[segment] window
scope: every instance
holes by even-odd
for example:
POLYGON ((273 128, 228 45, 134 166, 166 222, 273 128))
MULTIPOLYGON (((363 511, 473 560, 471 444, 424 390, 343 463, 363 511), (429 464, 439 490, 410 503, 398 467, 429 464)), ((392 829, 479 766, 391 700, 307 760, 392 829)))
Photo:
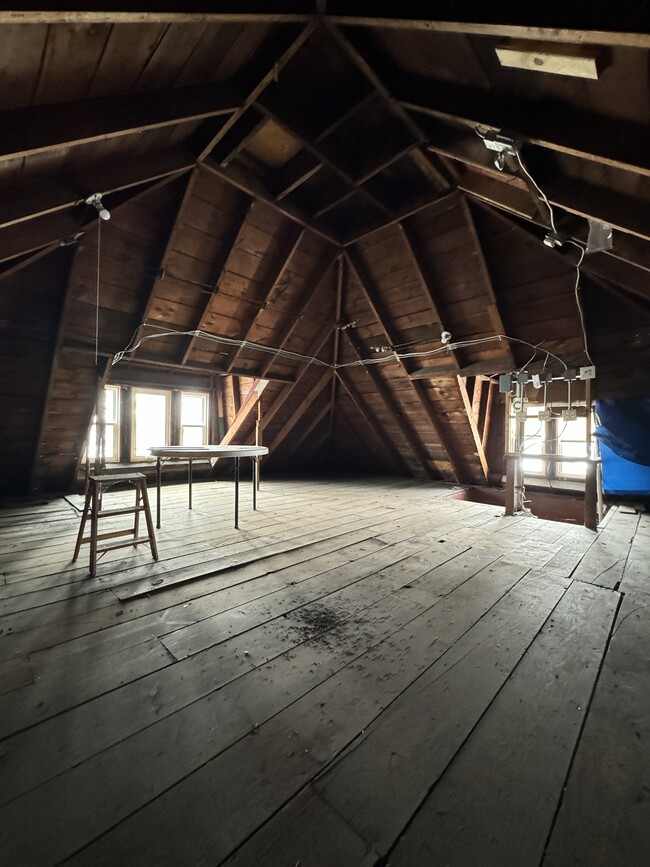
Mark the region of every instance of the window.
MULTIPOLYGON (((106 420, 105 427, 104 454, 105 462, 119 462, 119 435, 120 413, 120 398, 121 390, 119 386, 108 386, 104 388, 105 408, 105 416, 106 420)), ((93 461, 97 458, 97 415, 95 415, 88 435, 87 458, 93 461)))
MULTIPOLYGON (((522 454, 555 454, 576 457, 586 456, 586 417, 579 417, 573 421, 563 421, 562 416, 562 407, 553 407, 550 420, 539 420, 540 406, 528 406, 526 418, 523 424, 523 433, 522 454)), ((580 462, 550 462, 524 457, 522 465, 525 474, 543 476, 552 479, 576 480, 585 478, 587 464, 580 462)), ((515 450, 516 436, 518 420, 511 410, 510 421, 510 450, 515 450)))
POLYGON ((132 388, 132 417, 131 460, 154 460, 149 452, 150 447, 170 445, 170 412, 171 396, 170 392, 136 388, 132 388))
MULTIPOLYGON (((557 450, 558 454, 575 457, 586 456, 586 447, 585 443, 586 431, 586 418, 579 418, 574 421, 563 422, 559 419, 558 443, 557 450)), ((586 463, 578 462, 557 463, 557 476, 563 478, 584 478, 586 474, 586 463)))
POLYGON ((181 399, 180 444, 184 446, 195 446, 206 445, 208 441, 208 395, 203 393, 195 393, 181 392, 181 399))
MULTIPOLYGON (((105 388, 106 423, 105 432, 105 462, 137 462, 154 460, 149 451, 151 447, 169 445, 199 446, 208 444, 210 436, 209 393, 203 392, 169 390, 111 385, 105 388), (123 446, 120 456, 120 442, 123 446), (122 405, 123 418, 120 411, 122 405)), ((96 455, 97 416, 95 416, 88 434, 87 459, 95 461, 96 455)))

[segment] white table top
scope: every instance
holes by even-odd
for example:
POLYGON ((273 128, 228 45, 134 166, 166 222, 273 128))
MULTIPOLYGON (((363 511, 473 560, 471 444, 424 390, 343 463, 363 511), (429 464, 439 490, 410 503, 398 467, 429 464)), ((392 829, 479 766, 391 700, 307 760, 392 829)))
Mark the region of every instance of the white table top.
POLYGON ((255 457, 269 454, 268 447, 263 446, 243 445, 206 445, 204 446, 170 446, 152 447, 148 450, 154 457, 179 458, 193 458, 242 457, 255 457))

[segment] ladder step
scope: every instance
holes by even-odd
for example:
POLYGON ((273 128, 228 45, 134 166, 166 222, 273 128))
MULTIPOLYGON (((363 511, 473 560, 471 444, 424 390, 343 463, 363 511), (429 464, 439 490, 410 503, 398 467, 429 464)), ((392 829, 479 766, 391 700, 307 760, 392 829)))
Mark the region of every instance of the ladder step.
POLYGON ((145 512, 145 506, 139 506, 137 507, 128 507, 106 510, 102 510, 98 512, 98 518, 109 517, 131 514, 134 514, 138 512, 145 512))
POLYGON ((139 544, 151 544, 151 539, 147 536, 143 536, 126 541, 114 542, 99 546, 97 546, 97 551, 98 553, 111 550, 138 545, 139 544))

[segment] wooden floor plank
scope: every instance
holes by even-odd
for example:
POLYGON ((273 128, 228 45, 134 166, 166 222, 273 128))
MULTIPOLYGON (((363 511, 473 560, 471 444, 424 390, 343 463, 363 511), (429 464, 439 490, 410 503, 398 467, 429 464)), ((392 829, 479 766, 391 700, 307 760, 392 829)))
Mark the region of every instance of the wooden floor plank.
MULTIPOLYGON (((181 866, 223 859, 355 737, 422 672, 499 600, 521 577, 526 570, 513 566, 486 580, 481 572, 393 635, 294 702, 285 710, 198 768, 74 858, 70 864, 115 864, 128 854, 131 864, 144 864, 164 858, 181 866), (186 803, 193 803, 192 818, 182 836, 161 819, 186 803), (256 786, 251 787, 245 767, 255 767, 256 786), (224 780, 229 780, 227 797, 223 797, 224 780), (204 829, 200 835, 195 832, 199 824, 204 829), (138 840, 133 839, 136 826, 138 840)), ((250 696, 244 678, 236 706, 238 713, 260 699, 258 695, 250 696)), ((388 599, 390 610, 398 610, 407 600, 388 599)), ((249 714, 249 721, 256 724, 259 715, 249 714)))
MULTIPOLYGON (((257 738, 264 723, 363 652, 419 613, 421 607, 404 599, 398 604, 384 600, 368 615, 366 631, 355 622, 337 630, 336 640, 328 644, 320 640, 307 641, 283 660, 283 664, 273 661, 157 723, 151 731, 144 730, 0 808, 0 847, 10 863, 56 864, 120 822, 186 776, 241 739, 257 738), (39 832, 27 839, 18 830, 27 809, 44 818, 39 832), (53 832, 65 826, 65 833, 53 832), (75 822, 66 821, 74 813, 75 822), (79 792, 86 792, 80 802, 79 792)), ((198 863, 176 858, 176 853, 128 855, 128 864, 152 864, 152 857, 165 864, 198 863)), ((79 862, 96 863, 97 851, 106 849, 106 863, 117 863, 102 842, 81 851, 79 862)), ((227 781, 233 773, 221 778, 217 803, 225 803, 227 781)), ((183 814, 190 819, 194 806, 183 814)), ((256 788, 247 784, 251 797, 256 788)), ((229 832, 221 825, 224 836, 229 832)))
POLYGON ((544 867, 566 867, 571 864, 593 867, 641 867, 647 863, 650 850, 650 752, 648 741, 650 730, 650 696, 648 688, 648 673, 650 669, 650 599, 645 593, 643 598, 626 598, 622 604, 608 654, 605 659, 599 684, 561 803, 559 812, 544 861, 544 867))
POLYGON ((386 854, 435 781, 439 778, 541 628, 542 624, 565 591, 565 582, 546 581, 524 577, 447 652, 392 703, 335 762, 311 783, 308 792, 293 800, 239 850, 227 865, 282 864, 309 863, 310 852, 319 850, 324 861, 333 864, 335 852, 329 832, 332 816, 337 816, 376 857, 386 854), (299 830, 299 815, 308 805, 314 826, 308 840, 299 830))
MULTIPOLYGON (((458 488, 424 479, 342 477, 263 479, 259 512, 249 511, 249 485, 243 486, 242 530, 232 528, 232 479, 196 484, 190 512, 185 484, 166 486, 159 564, 145 551, 116 552, 102 562, 97 579, 87 579, 85 562, 71 563, 82 498, 20 501, 0 512, 0 850, 4 864, 155 864, 159 867, 223 863, 299 867, 379 867, 397 857, 428 807, 440 799, 426 830, 441 828, 441 847, 424 864, 489 865, 498 847, 486 832, 521 849, 523 860, 500 858, 506 864, 540 863, 539 837, 551 867, 576 863, 646 865, 647 760, 648 550, 650 519, 609 510, 598 535, 579 527, 520 516, 507 518, 494 506, 455 499, 458 488), (619 583, 625 598, 598 676, 608 613, 617 604, 619 583), (538 631, 556 600, 564 593, 551 619, 538 631)), ((109 494, 116 506, 133 500, 131 490, 109 494)))
POLYGON ((620 595, 579 582, 573 583, 479 724, 468 745, 444 773, 389 856, 390 867, 415 867, 436 862, 453 865, 539 864, 589 702, 619 602, 620 595))
POLYGON ((580 562, 572 576, 576 579, 612 588, 616 587, 621 580, 640 517, 635 514, 626 514, 616 508, 605 529, 601 531, 580 562))

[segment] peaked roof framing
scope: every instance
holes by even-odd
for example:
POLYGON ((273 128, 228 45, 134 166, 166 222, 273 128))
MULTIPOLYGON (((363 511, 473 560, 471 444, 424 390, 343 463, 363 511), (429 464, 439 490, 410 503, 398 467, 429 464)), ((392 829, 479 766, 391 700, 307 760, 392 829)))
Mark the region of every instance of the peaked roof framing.
MULTIPOLYGON (((469 482, 485 481, 501 426, 493 423, 502 397, 478 377, 515 369, 527 356, 521 342, 579 362, 585 349, 579 314, 583 313, 603 395, 629 390, 625 371, 641 369, 650 345, 650 150, 645 78, 650 58, 650 39, 631 15, 591 9, 580 26, 574 10, 499 10, 467 16, 409 0, 385 18, 366 13, 362 0, 275 2, 255 13, 248 4, 171 4, 154 0, 142 11, 125 2, 99 11, 91 0, 71 0, 68 10, 0 11, 0 34, 11 58, 0 95, 0 285, 0 326, 9 330, 6 370, 15 372, 16 330, 30 324, 25 307, 43 297, 53 306, 49 324, 31 328, 26 354, 51 352, 50 383, 40 380, 45 407, 31 423, 38 456, 26 470, 40 486, 67 484, 95 398, 93 323, 98 316, 102 364, 135 334, 152 338, 129 355, 122 379, 165 376, 183 384, 223 375, 269 380, 260 427, 273 446, 277 467, 289 458, 331 461, 351 435, 372 443, 373 454, 390 469, 469 482), (604 47, 600 78, 590 81, 501 67, 495 51, 502 37, 604 47), (594 218, 614 226, 614 248, 584 256, 581 266, 583 312, 575 306, 576 247, 546 248, 542 243, 553 221, 561 239, 585 245, 594 218), (84 201, 98 191, 114 216, 102 233, 100 306, 95 310, 94 212, 84 201), (481 138, 489 128, 511 136, 517 149, 498 170, 481 138), (68 431, 59 412, 76 394, 80 408, 68 431), (49 261, 57 271, 50 286, 41 286, 49 261), (373 347, 393 352, 379 367, 373 347), (440 341, 444 331, 453 334, 450 348, 440 341)), ((241 415, 230 436, 251 436, 251 420, 241 415)), ((17 413, 33 413, 32 403, 18 400, 17 413)))

